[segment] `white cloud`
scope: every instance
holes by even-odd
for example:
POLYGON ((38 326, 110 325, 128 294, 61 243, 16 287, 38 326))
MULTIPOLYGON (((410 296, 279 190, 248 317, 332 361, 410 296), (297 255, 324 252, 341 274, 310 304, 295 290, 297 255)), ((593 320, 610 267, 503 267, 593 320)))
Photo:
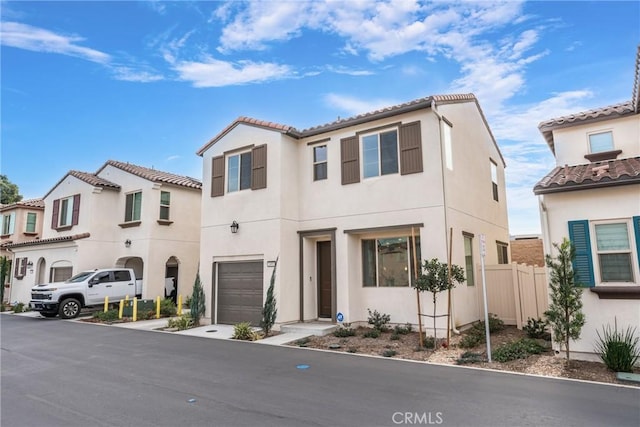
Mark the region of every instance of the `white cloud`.
POLYGON ((217 87, 262 82, 291 77, 295 75, 288 66, 271 63, 247 61, 243 60, 235 63, 218 60, 209 56, 200 62, 194 61, 178 61, 173 66, 174 70, 177 71, 181 80, 192 82, 194 87, 217 87))
POLYGON ((367 76, 376 74, 372 71, 368 70, 357 70, 348 68, 343 66, 338 66, 336 67, 331 65, 326 67, 328 71, 338 74, 342 74, 354 76, 367 76))
POLYGON ((125 81, 146 83, 151 82, 163 80, 165 78, 161 75, 151 71, 137 70, 127 66, 111 66, 115 79, 125 81))
POLYGON ((179 159, 182 157, 179 155, 172 155, 166 158, 166 160, 167 162, 179 159))
POLYGON ((382 108, 397 104, 397 101, 386 99, 379 99, 365 100, 354 97, 332 93, 329 93, 324 96, 324 102, 332 108, 344 112, 349 115, 355 115, 373 111, 382 108))
POLYGON ((3 45, 38 52, 43 52, 54 53, 76 57, 103 64, 108 63, 111 59, 110 55, 100 51, 78 45, 84 38, 73 35, 60 35, 48 30, 16 22, 2 22, 0 29, 0 43, 3 45))

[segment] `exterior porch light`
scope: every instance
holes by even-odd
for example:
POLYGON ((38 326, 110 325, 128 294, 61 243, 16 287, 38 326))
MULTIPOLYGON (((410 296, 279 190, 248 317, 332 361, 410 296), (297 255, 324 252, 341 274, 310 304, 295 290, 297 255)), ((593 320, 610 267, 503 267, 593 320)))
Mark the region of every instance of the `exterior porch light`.
POLYGON ((239 228, 239 224, 234 220, 231 225, 230 227, 231 231, 233 234, 237 233, 239 228))
POLYGON ((126 239, 124 243, 126 245, 124 246, 128 248, 130 247, 132 243, 130 239, 126 239))
POLYGON ((33 263, 32 261, 28 261, 27 264, 27 268, 32 269, 33 267, 33 263))

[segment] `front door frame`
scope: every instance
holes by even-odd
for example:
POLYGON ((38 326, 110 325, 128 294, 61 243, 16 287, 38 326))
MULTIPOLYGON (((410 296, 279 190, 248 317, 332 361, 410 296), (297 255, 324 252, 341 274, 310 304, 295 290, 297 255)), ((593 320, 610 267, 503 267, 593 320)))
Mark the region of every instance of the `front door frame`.
POLYGON ((324 279, 326 279, 325 274, 328 274, 330 298, 332 300, 333 293, 331 287, 331 242, 326 240, 318 240, 316 243, 316 266, 317 271, 316 275, 317 289, 317 317, 325 319, 327 318, 332 319, 334 313, 331 306, 331 301, 329 301, 329 312, 328 314, 322 309, 326 301, 322 297, 324 289, 324 279), (321 245, 325 245, 329 242, 329 271, 322 269, 327 265, 321 264, 322 252, 320 249, 321 245))
POLYGON ((329 236, 331 244, 331 320, 335 322, 335 317, 337 308, 336 275, 336 228, 328 228, 324 229, 298 231, 299 239, 299 292, 300 296, 299 301, 299 321, 303 323, 304 319, 304 240, 305 238, 316 237, 324 237, 329 236))

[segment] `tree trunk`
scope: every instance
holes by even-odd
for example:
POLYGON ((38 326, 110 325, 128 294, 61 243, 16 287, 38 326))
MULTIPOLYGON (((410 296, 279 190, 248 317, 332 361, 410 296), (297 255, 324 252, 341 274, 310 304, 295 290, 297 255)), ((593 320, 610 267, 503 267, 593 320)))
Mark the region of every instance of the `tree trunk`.
POLYGON ((437 343, 436 324, 436 293, 433 293, 433 310, 434 334, 434 350, 438 349, 437 348, 437 343))

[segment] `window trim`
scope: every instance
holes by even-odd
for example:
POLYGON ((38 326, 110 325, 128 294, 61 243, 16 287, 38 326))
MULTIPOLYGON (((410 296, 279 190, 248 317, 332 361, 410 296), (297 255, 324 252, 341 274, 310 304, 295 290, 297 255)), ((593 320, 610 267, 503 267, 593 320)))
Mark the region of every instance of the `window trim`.
POLYGON ((12 235, 15 231, 15 219, 16 215, 15 212, 10 212, 12 213, 0 215, 1 220, 0 223, 0 236, 8 236, 12 235))
POLYGON ((498 264, 503 264, 501 265, 509 264, 509 255, 508 251, 509 247, 509 244, 501 241, 496 240, 497 256, 497 260, 498 264), (504 255, 505 257, 504 262, 501 262, 501 256, 504 255), (500 250, 503 249, 503 251, 500 250))
POLYGON ((162 191, 161 189, 160 193, 159 208, 159 216, 158 221, 170 221, 171 219, 170 211, 171 199, 171 192, 167 191, 162 191), (165 194, 168 196, 168 200, 166 204, 163 203, 163 194, 165 194), (166 218, 163 218, 163 208, 166 208, 166 214, 167 212, 166 218))
POLYGON ((498 171, 498 166, 496 162, 492 159, 490 157, 490 170, 492 186, 492 196, 494 201, 499 202, 499 194, 498 171), (494 173, 495 171, 495 175, 494 177, 494 173))
POLYGON ((312 147, 312 155, 313 177, 313 182, 319 181, 323 181, 328 179, 328 144, 318 144, 312 147), (316 161, 316 149, 320 148, 325 148, 325 157, 323 161, 316 161), (324 164, 324 177, 318 178, 316 167, 324 164))
POLYGON ((363 132, 358 135, 362 157, 361 161, 362 165, 362 180, 367 179, 381 177, 385 175, 400 174, 400 133, 399 126, 390 126, 389 125, 377 129, 379 131, 366 133, 363 132), (391 172, 383 173, 383 151, 381 146, 383 134, 390 134, 395 132, 395 151, 396 155, 395 160, 395 171, 391 172), (366 175, 365 154, 365 138, 371 137, 376 135, 377 139, 376 143, 377 153, 377 174, 368 176, 366 175))
POLYGON ((614 219, 590 221, 590 228, 593 232, 591 238, 592 240, 591 245, 593 249, 592 256, 595 277, 598 279, 596 285, 610 286, 612 284, 620 284, 624 285, 635 284, 636 277, 638 277, 638 272, 636 268, 638 264, 637 257, 640 255, 635 253, 633 232, 634 228, 630 219, 621 218, 619 219, 614 219), (597 225, 622 224, 626 225, 628 250, 600 250, 598 246, 597 225), (609 254, 629 254, 629 268, 631 276, 630 281, 608 280, 604 281, 600 256, 609 254))
POLYGON ((610 152, 615 150, 615 143, 613 135, 613 129, 604 129, 600 130, 587 132, 587 139, 588 151, 591 155, 610 152), (602 135, 604 134, 610 134, 610 139, 611 145, 607 149, 596 151, 594 151, 592 145, 591 141, 591 137, 597 135, 602 135))
POLYGON ((37 232, 38 216, 36 212, 26 212, 25 219, 25 228, 23 233, 26 235, 30 235, 37 234, 37 232), (29 219, 32 215, 33 219, 33 230, 29 230, 29 219))
POLYGON ((413 243, 411 234, 400 233, 402 234, 395 234, 383 235, 377 234, 375 235, 363 236, 359 239, 360 243, 360 252, 361 284, 361 288, 365 289, 392 288, 398 288, 402 289, 411 288, 411 285, 415 279, 415 268, 419 268, 422 262, 421 255, 422 251, 419 232, 412 237, 416 239, 416 256, 413 255, 413 243), (408 280, 407 285, 388 286, 380 285, 379 276, 379 269, 380 261, 378 247, 378 240, 396 239, 400 239, 404 238, 407 245, 407 276, 408 280), (375 265, 374 269, 375 285, 365 285, 365 278, 364 242, 370 242, 374 242, 375 265), (415 257, 418 266, 413 265, 415 257))
POLYGON ((465 263, 465 281, 468 287, 475 287, 475 271, 474 248, 474 237, 475 237, 473 233, 466 232, 462 231, 463 239, 463 247, 465 263), (470 254, 467 254, 466 242, 469 241, 470 254), (470 267, 467 263, 468 255, 471 259, 470 267), (469 278, 471 278, 471 283, 469 283, 469 278))
POLYGON ((125 194, 125 215, 124 224, 129 224, 140 223, 142 219, 142 190, 134 190, 136 191, 129 192, 125 194), (135 218, 135 209, 136 195, 139 194, 140 196, 138 218, 135 218), (131 196, 131 208, 130 217, 127 209, 127 199, 131 196))

